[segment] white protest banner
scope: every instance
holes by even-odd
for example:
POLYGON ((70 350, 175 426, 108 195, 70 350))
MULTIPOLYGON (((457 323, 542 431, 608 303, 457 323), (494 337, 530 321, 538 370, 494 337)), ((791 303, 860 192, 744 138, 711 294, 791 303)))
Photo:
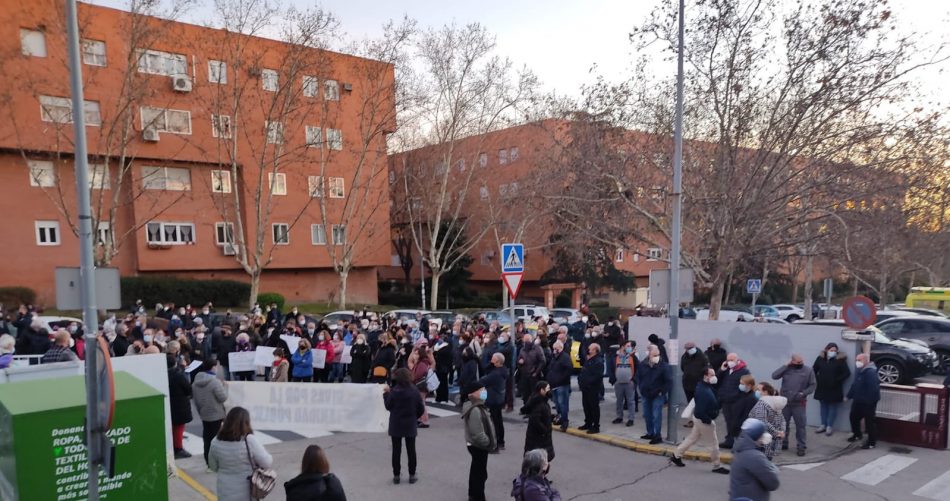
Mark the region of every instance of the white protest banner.
POLYGON ((185 372, 189 373, 189 374, 202 365, 202 361, 200 360, 194 360, 196 361, 192 361, 185 369, 185 372))
POLYGON ((287 345, 291 352, 291 354, 297 350, 299 346, 300 337, 289 335, 280 335, 280 337, 287 345))
POLYGON ((340 363, 344 364, 348 364, 352 363, 351 348, 353 346, 347 345, 343 348, 343 352, 341 356, 340 363))
POLYGON ((273 365, 274 360, 273 351, 277 348, 271 347, 258 346, 255 352, 254 365, 257 366, 263 366, 268 367, 273 365))
POLYGON ((302 432, 383 432, 387 431, 388 417, 383 402, 381 385, 344 383, 338 384, 285 383, 229 382, 228 408, 241 405, 250 412, 252 422, 257 429, 302 432))
POLYGON ((232 352, 228 354, 229 366, 228 368, 229 372, 237 372, 252 371, 256 370, 255 361, 255 352, 232 352))
POLYGON ((313 361, 312 365, 314 368, 321 369, 325 368, 326 364, 327 351, 320 349, 313 349, 313 361))

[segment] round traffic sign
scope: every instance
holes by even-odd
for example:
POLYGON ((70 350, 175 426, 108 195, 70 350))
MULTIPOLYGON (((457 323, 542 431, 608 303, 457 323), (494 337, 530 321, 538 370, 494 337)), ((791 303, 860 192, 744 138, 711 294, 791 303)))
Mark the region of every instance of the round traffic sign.
POLYGON ((856 330, 862 330, 874 324, 876 320, 876 304, 870 299, 864 296, 854 296, 844 301, 842 308, 842 315, 846 325, 850 328, 856 330))

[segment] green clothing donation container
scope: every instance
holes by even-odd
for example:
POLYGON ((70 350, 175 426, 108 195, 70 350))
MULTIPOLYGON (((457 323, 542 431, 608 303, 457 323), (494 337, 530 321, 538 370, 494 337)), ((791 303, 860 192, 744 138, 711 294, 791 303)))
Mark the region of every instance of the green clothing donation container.
MULTIPOLYGON (((85 397, 84 376, 0 384, 0 498, 4 501, 59 501, 87 499, 88 474, 84 441, 85 397)), ((113 425, 108 435, 115 449, 114 477, 108 479, 105 472, 99 472, 99 499, 144 501, 168 499, 165 441, 164 402, 162 394, 128 373, 118 372, 114 375, 116 403, 113 425)))

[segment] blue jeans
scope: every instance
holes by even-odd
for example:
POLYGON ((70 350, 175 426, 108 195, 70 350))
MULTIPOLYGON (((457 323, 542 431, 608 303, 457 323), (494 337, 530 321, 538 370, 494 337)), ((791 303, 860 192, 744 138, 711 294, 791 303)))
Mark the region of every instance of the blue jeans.
POLYGON ((330 382, 342 381, 346 373, 344 364, 340 363, 332 363, 331 369, 329 378, 330 382))
POLYGON ((662 421, 662 411, 666 396, 660 395, 652 398, 643 396, 643 410, 646 428, 647 433, 655 437, 661 437, 662 421))
POLYGON ((836 420, 839 405, 839 403, 820 401, 820 415, 821 425, 832 429, 836 420))
POLYGON ((567 423, 569 420, 569 403, 571 391, 571 386, 560 386, 552 389, 555 407, 560 418, 561 423, 567 423))

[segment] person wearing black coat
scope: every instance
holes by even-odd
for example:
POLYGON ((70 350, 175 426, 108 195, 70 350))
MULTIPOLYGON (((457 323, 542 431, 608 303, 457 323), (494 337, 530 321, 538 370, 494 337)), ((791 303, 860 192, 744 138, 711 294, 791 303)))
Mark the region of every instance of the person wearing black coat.
MULTIPOLYGON (((477 381, 478 377, 478 363, 473 349, 469 345, 463 349, 461 358, 462 362, 459 374, 458 383, 460 388, 466 388, 477 381)), ((464 395, 460 399, 459 406, 464 405, 464 395)))
POLYGON ((708 361, 710 367, 717 371, 718 371, 724 362, 726 362, 727 352, 721 345, 721 341, 717 338, 710 340, 710 346, 706 349, 704 353, 708 361))
POLYGON ((441 335, 434 341, 433 350, 435 362, 435 372, 439 381, 439 386, 436 391, 436 402, 443 403, 449 401, 449 374, 453 370, 454 362, 454 356, 451 344, 447 342, 445 335, 441 335))
POLYGON ((317 445, 309 445, 305 451, 300 474, 292 479, 284 483, 287 501, 347 501, 340 479, 330 472, 329 464, 324 450, 317 445))
POLYGON ((573 372, 573 365, 570 356, 570 352, 565 349, 564 344, 559 341, 554 343, 552 353, 552 358, 548 365, 547 372, 547 381, 552 388, 552 393, 558 417, 557 422, 560 426, 562 431, 566 431, 569 421, 569 405, 571 389, 571 376, 573 372))
POLYGON ((721 448, 731 449, 739 432, 743 419, 739 419, 733 410, 733 405, 742 395, 738 388, 742 377, 751 374, 745 363, 739 359, 737 354, 729 353, 723 363, 718 367, 713 367, 718 373, 717 397, 722 407, 723 416, 726 422, 726 436, 720 444, 721 448))
MULTIPOLYGON (((742 388, 740 389, 738 383, 736 387, 738 396, 728 404, 729 410, 735 422, 728 430, 730 437, 738 437, 741 432, 742 423, 749 417, 749 413, 758 401, 755 395, 755 389, 756 383, 754 377, 750 374, 746 374, 740 378, 742 388)), ((724 409, 727 404, 722 404, 724 409)), ((721 442, 720 449, 724 445, 721 442)))
POLYGON ((484 403, 488 409, 496 435, 496 442, 497 450, 505 450, 505 436, 504 423, 502 417, 502 411, 505 404, 505 390, 509 373, 504 356, 499 353, 495 353, 490 361, 489 368, 485 375, 477 382, 487 390, 487 397, 484 403))
POLYGON ((838 409, 844 397, 843 386, 851 373, 846 356, 839 354, 838 346, 833 342, 828 344, 822 352, 816 359, 813 365, 813 370, 815 374, 817 385, 814 396, 820 403, 821 426, 815 431, 819 433, 825 432, 827 436, 832 435, 838 409))
POLYGON ((648 341, 652 344, 657 346, 662 361, 668 364, 669 360, 667 351, 665 347, 665 340, 661 339, 654 332, 648 336, 648 341))
POLYGON ((549 462, 555 458, 552 435, 552 414, 548 399, 550 398, 551 386, 544 380, 537 382, 534 393, 530 396, 522 411, 528 418, 525 440, 524 453, 536 449, 543 449, 547 451, 549 462))
POLYGON ((192 457, 183 447, 183 436, 186 424, 193 420, 191 408, 192 387, 189 379, 181 369, 175 356, 168 354, 167 359, 170 409, 172 426, 174 455, 176 459, 192 457))
POLYGON ((587 357, 578 379, 578 384, 582 393, 582 401, 585 418, 585 423, 578 429, 586 430, 588 434, 600 433, 600 395, 604 388, 603 378, 604 370, 604 364, 603 357, 600 353, 600 345, 596 343, 589 343, 587 357))
POLYGON ((380 337, 381 346, 376 352, 372 362, 371 375, 371 381, 379 384, 388 383, 391 373, 396 361, 396 348, 389 335, 384 333, 380 337))
POLYGON ((426 411, 420 392, 412 383, 412 377, 408 369, 400 368, 393 372, 393 387, 384 387, 384 406, 390 413, 388 431, 392 444, 392 454, 393 484, 400 484, 400 479, 402 442, 405 441, 408 459, 409 484, 416 483, 417 460, 415 442, 418 432, 418 421, 426 411))
POLYGON ((236 351, 237 343, 235 338, 231 333, 230 329, 222 328, 215 328, 216 333, 212 335, 212 342, 214 346, 214 352, 216 353, 218 362, 222 367, 224 379, 227 381, 231 380, 231 376, 229 368, 229 354, 236 351))
POLYGON ((688 402, 694 398, 696 385, 703 379, 709 364, 705 354, 698 349, 693 342, 687 342, 684 347, 685 351, 681 358, 680 362, 682 371, 682 382, 685 395, 688 402))
POLYGON ((351 356, 352 360, 349 366, 349 370, 351 382, 359 384, 366 383, 368 379, 372 360, 371 359, 370 347, 367 343, 364 334, 358 334, 354 343, 351 347, 351 356))

